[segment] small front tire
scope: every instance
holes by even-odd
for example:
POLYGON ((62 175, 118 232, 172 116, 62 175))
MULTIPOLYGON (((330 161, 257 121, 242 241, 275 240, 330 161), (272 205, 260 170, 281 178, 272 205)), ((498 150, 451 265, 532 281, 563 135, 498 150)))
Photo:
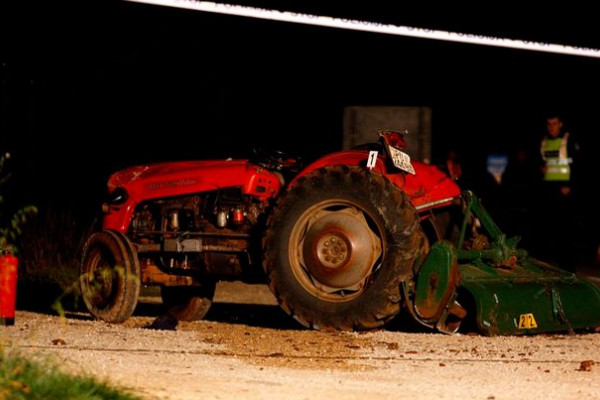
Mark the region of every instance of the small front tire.
POLYGON ((138 301, 140 289, 140 267, 136 251, 128 238, 119 232, 108 230, 104 230, 92 234, 85 243, 81 260, 79 281, 83 300, 90 313, 96 318, 111 323, 120 323, 125 321, 133 314, 138 301))

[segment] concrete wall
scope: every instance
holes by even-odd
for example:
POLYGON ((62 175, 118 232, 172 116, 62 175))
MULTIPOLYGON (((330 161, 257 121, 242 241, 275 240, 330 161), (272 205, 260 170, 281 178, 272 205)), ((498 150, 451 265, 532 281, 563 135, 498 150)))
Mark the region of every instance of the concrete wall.
POLYGON ((343 133, 343 148, 348 149, 360 144, 377 141, 377 129, 408 130, 409 134, 405 138, 408 146, 405 151, 414 159, 430 163, 431 159, 431 109, 427 107, 393 106, 348 106, 344 108, 343 133))

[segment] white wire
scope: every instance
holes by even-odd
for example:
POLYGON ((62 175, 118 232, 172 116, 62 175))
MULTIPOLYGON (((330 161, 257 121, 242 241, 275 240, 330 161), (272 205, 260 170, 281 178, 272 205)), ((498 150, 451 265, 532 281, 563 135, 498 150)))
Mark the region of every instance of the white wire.
POLYGON ((509 39, 497 37, 465 33, 461 33, 404 26, 400 26, 360 20, 339 18, 309 14, 258 8, 231 4, 191 0, 124 0, 126 1, 195 10, 207 12, 271 20, 335 28, 411 37, 499 47, 589 57, 600 58, 600 49, 522 40, 509 39))

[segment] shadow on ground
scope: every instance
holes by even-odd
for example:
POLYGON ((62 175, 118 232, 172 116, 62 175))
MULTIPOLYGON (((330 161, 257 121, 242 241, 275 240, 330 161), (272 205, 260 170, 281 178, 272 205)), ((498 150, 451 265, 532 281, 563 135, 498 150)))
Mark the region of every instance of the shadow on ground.
MULTIPOLYGON (((220 302, 214 302, 204 320, 208 321, 235 324, 239 324, 257 327, 277 329, 306 329, 298 323, 284 312, 278 305, 252 304, 247 304, 220 302)), ((136 309, 134 315, 160 318, 165 316, 166 310, 160 302, 152 301, 141 301, 136 309)), ((169 325, 173 321, 165 320, 166 327, 157 329, 169 329, 169 325)))

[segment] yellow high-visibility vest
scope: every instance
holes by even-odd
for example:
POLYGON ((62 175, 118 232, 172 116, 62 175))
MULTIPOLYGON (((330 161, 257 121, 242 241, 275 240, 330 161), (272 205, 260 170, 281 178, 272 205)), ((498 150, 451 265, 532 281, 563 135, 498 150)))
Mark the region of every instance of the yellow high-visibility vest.
POLYGON ((544 181, 569 181, 570 179, 571 170, 570 165, 572 161, 568 156, 567 149, 568 138, 569 134, 565 133, 563 137, 552 138, 546 137, 541 141, 541 151, 542 157, 547 167, 544 177, 544 181))

